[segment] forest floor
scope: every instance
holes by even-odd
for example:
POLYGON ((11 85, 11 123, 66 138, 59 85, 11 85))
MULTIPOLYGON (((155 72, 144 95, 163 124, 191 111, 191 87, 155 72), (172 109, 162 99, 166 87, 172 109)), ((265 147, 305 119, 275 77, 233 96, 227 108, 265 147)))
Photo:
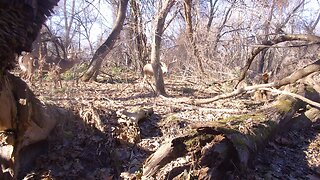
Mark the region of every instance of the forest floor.
MULTIPOLYGON (((154 97, 152 90, 147 84, 143 85, 140 78, 125 73, 101 83, 87 82, 63 81, 62 88, 53 89, 53 83, 44 81, 40 85, 37 81, 31 88, 37 97, 47 103, 55 104, 73 112, 68 121, 60 122, 50 138, 47 145, 49 153, 37 158, 33 174, 29 174, 28 178, 58 179, 140 179, 143 164, 147 157, 160 147, 162 143, 170 139, 184 134, 192 130, 192 124, 212 121, 238 114, 246 114, 270 104, 272 100, 266 102, 256 101, 252 99, 250 94, 245 94, 236 97, 230 98, 199 106, 192 105, 188 99, 207 98, 232 90, 232 86, 226 84, 216 84, 207 80, 195 79, 184 77, 165 77, 166 91, 169 97, 154 97), (152 109, 149 116, 135 125, 126 121, 122 114, 125 111, 132 111, 145 108, 152 109)), ((275 137, 275 140, 268 142, 264 150, 259 153, 253 161, 245 179, 320 179, 320 125, 319 121, 309 128, 275 137)), ((181 165, 187 158, 180 158, 161 169, 157 179, 164 179, 166 172, 171 168, 181 165)))

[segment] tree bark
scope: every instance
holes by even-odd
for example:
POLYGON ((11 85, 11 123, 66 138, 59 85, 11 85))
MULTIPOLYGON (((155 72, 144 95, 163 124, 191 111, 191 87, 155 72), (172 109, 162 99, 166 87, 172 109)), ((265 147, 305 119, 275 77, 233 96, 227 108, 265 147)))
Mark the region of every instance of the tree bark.
POLYGON ((147 63, 148 52, 146 44, 147 43, 146 36, 144 32, 141 12, 139 3, 135 0, 131 0, 132 19, 133 23, 133 39, 135 39, 134 47, 136 51, 131 53, 136 56, 135 57, 134 59, 138 68, 142 74, 143 72, 143 68, 146 63, 147 63))
POLYGON ((117 16, 117 18, 115 22, 115 24, 109 36, 105 42, 97 49, 89 65, 88 69, 85 73, 82 78, 83 81, 87 81, 91 80, 96 81, 97 76, 101 67, 103 60, 113 47, 121 31, 126 16, 126 12, 127 6, 129 0, 120 0, 117 16))
POLYGON ((155 81, 156 85, 156 91, 158 94, 166 96, 163 77, 162 75, 162 71, 160 67, 160 51, 162 35, 164 30, 164 25, 166 17, 171 8, 174 4, 176 0, 166 0, 163 4, 163 6, 159 11, 156 17, 155 18, 154 23, 153 36, 152 41, 151 58, 151 62, 154 74, 155 81))
POLYGON ((199 68, 201 73, 204 74, 205 74, 203 67, 202 60, 201 56, 196 44, 194 37, 192 22, 191 14, 192 0, 184 0, 184 4, 183 2, 185 12, 184 16, 186 24, 186 34, 191 45, 191 46, 193 53, 193 54, 197 60, 198 64, 198 68, 199 68))
POLYGON ((208 21, 207 26, 207 33, 209 33, 212 23, 214 16, 215 11, 215 7, 218 1, 219 0, 214 0, 214 3, 213 1, 212 3, 213 0, 210 0, 210 9, 208 21))
MULTIPOLYGON (((0 162, 1 166, 0 171, 0 179, 23 179, 18 176, 20 171, 19 164, 22 156, 28 156, 28 154, 21 154, 21 150, 30 145, 47 138, 48 135, 57 122, 56 117, 48 115, 52 112, 55 116, 59 113, 53 111, 35 97, 24 81, 8 72, 16 63, 16 55, 24 51, 30 52, 32 49, 32 44, 38 35, 41 28, 47 17, 51 15, 53 7, 58 4, 58 0, 33 0, 31 1, 1 1, 0 12, 1 12, 0 21, 0 81, 0 162)), ((29 163, 27 166, 31 166, 29 163)))

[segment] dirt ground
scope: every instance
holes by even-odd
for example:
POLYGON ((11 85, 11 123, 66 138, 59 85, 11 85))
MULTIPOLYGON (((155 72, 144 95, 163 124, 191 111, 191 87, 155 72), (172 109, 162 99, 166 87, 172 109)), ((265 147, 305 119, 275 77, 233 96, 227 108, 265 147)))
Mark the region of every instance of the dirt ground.
MULTIPOLYGON (((166 77, 165 81, 168 98, 162 97, 154 97, 150 87, 141 83, 141 78, 126 74, 121 76, 116 76, 101 83, 88 82, 63 81, 63 88, 53 89, 53 83, 45 81, 40 84, 36 82, 31 87, 39 99, 47 103, 55 104, 72 112, 67 120, 61 121, 44 146, 48 148, 49 153, 38 157, 33 167, 33 173, 29 174, 27 178, 34 179, 133 179, 141 177, 143 163, 147 157, 158 149, 162 143, 170 139, 187 133, 193 123, 200 123, 228 117, 235 114, 244 114, 265 106, 268 102, 253 101, 248 94, 200 106, 195 106, 188 102, 188 98, 209 98, 226 91, 230 91, 232 87, 226 83, 219 85, 204 79, 193 79, 185 77, 166 77), (123 115, 123 111, 132 111, 145 108, 154 110, 138 123, 129 123, 123 115)), ((276 137, 274 141, 269 142, 264 150, 255 157, 245 179, 320 179, 320 125, 319 121, 309 128, 293 132, 276 137)), ((164 179, 165 175, 171 168, 183 164, 188 158, 180 158, 162 168, 157 179, 164 179)), ((239 176, 233 176, 241 179, 239 176)))

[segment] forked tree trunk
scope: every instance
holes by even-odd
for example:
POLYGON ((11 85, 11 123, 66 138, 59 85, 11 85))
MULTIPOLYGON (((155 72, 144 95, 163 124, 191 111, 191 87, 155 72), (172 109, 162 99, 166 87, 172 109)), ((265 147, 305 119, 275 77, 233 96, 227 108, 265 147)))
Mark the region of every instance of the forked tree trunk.
POLYGON ((163 4, 162 8, 159 11, 154 21, 154 26, 153 33, 151 55, 151 62, 154 74, 155 81, 156 85, 156 90, 158 94, 162 95, 166 95, 162 73, 162 71, 160 67, 160 54, 161 40, 164 29, 164 25, 166 17, 171 8, 174 4, 176 0, 166 0, 163 4))
POLYGON ((129 0, 120 0, 117 16, 117 18, 115 22, 115 24, 109 36, 105 42, 97 49, 91 61, 88 69, 82 78, 83 81, 87 81, 91 80, 96 81, 97 76, 101 67, 102 62, 103 60, 113 47, 121 31, 126 16, 126 12, 127 6, 129 0))

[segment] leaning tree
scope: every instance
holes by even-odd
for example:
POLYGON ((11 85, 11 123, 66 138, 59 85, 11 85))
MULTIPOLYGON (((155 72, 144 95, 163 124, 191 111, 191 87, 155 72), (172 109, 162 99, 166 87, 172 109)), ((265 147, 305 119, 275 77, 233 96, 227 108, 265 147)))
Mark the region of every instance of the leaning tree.
POLYGON ((109 36, 106 40, 96 51, 89 65, 88 69, 85 73, 82 78, 85 81, 93 80, 95 81, 96 79, 102 64, 103 60, 113 47, 121 31, 126 16, 126 12, 127 6, 129 0, 119 0, 119 6, 116 20, 113 28, 109 36))

